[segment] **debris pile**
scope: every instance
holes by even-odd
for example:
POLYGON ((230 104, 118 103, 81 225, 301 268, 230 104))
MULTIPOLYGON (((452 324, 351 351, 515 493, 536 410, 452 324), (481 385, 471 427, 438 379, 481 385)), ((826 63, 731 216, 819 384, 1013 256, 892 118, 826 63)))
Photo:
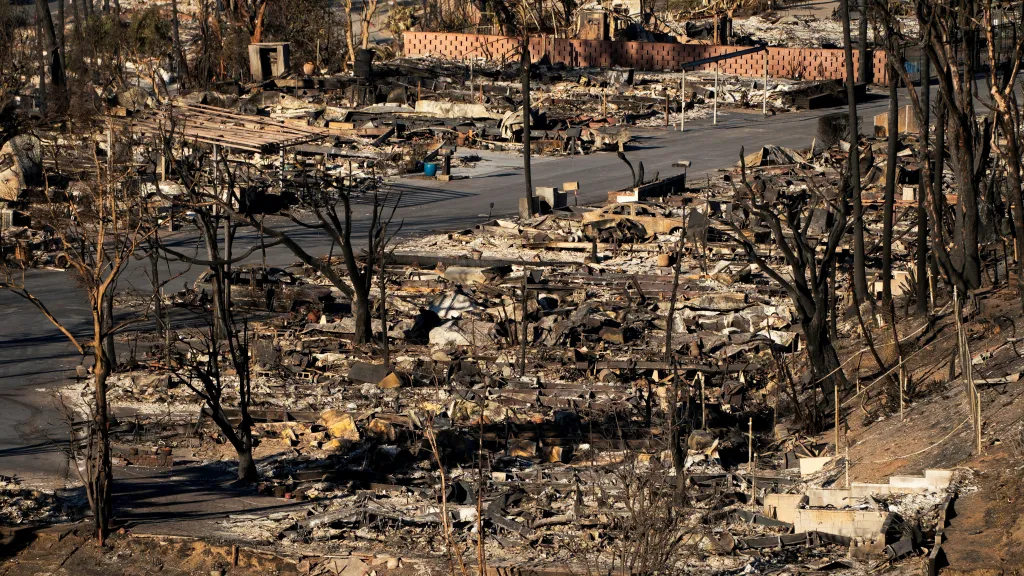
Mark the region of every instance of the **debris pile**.
POLYGON ((0 475, 0 526, 15 526, 34 523, 51 523, 69 521, 82 504, 73 502, 51 490, 34 489, 25 487, 15 478, 0 475))
MULTIPOLYGON (((232 292, 241 310, 270 315, 248 323, 252 398, 248 404, 261 476, 259 492, 309 504, 298 511, 233 517, 222 525, 229 534, 293 549, 435 558, 474 547, 479 536, 491 562, 515 564, 527 555, 540 567, 592 561, 607 566, 630 556, 689 570, 765 570, 802 561, 815 566, 898 560, 931 544, 917 535, 907 542, 907 527, 933 524, 951 485, 942 471, 925 471, 923 492, 905 493, 889 485, 857 485, 837 491, 844 470, 829 444, 814 444, 766 424, 800 392, 776 377, 780 357, 805 347, 803 330, 788 294, 772 287, 733 236, 740 232, 767 255, 772 233, 742 209, 743 178, 770 202, 794 202, 838 185, 843 156, 838 145, 820 152, 770 146, 747 155, 743 165, 698 190, 599 207, 565 207, 526 219, 493 219, 472 228, 402 241, 385 258, 386 292, 372 288, 374 342, 388 337, 391 361, 385 365, 352 341, 355 325, 345 298, 307 264, 272 270, 243 266, 233 269, 232 292), (301 306, 284 306, 245 292, 252 278, 279 283, 279 298, 304 287, 327 290, 301 306), (654 550, 632 550, 639 532, 672 536, 663 546, 689 554, 659 559, 654 550), (666 425, 679 418, 681 451, 673 453, 666 425)), ((112 431, 120 463, 157 467, 236 457, 208 408, 196 409, 194 383, 181 374, 190 363, 209 361, 200 351, 203 329, 179 328, 169 342, 156 340, 139 349, 134 371, 114 375, 110 400, 121 423, 112 431)), ((203 276, 189 289, 164 301, 199 311, 210 304, 203 276)), ((806 232, 811 239, 825 234, 829 213, 812 202, 806 232)), ((864 174, 865 202, 870 207, 879 191, 871 173, 864 174)), ((227 374, 224 403, 236 405, 236 374, 227 374)), ((901 171, 912 174, 912 156, 900 155, 901 171)), ((244 414, 230 407, 224 416, 237 423, 244 414)), ((840 333, 853 333, 857 326, 843 321, 840 333)))

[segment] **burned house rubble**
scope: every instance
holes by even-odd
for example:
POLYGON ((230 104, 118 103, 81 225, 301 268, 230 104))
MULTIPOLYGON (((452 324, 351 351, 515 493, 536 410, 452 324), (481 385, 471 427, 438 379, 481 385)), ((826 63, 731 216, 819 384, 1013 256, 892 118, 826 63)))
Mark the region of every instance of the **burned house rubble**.
MULTIPOLYGON (((848 458, 826 437, 804 436, 776 420, 795 394, 814 398, 815 388, 781 381, 778 371, 806 349, 802 325, 789 297, 746 255, 734 236, 741 232, 758 251, 772 252, 772 232, 742 207, 745 179, 768 201, 783 204, 838 185, 843 158, 840 142, 829 148, 797 150, 774 146, 747 152, 742 165, 668 194, 616 202, 640 190, 612 192, 604 206, 550 208, 530 218, 496 218, 467 229, 395 241, 384 258, 383 283, 371 286, 371 343, 354 344, 355 322, 345 296, 322 273, 301 262, 284 268, 233 267, 230 298, 246 320, 248 405, 259 471, 258 494, 291 504, 284 512, 235 514, 217 523, 221 535, 305 561, 310 573, 377 574, 403 566, 446 574, 460 561, 472 565, 481 549, 490 572, 576 573, 586 568, 648 574, 650 565, 669 566, 676 573, 798 570, 866 573, 882 566, 935 562, 952 497, 963 480, 947 470, 929 469, 874 485, 850 479, 848 458), (681 429, 677 454, 671 449, 671 426, 681 429), (390 361, 378 358, 385 337, 390 361), (266 287, 273 285, 274 300, 264 300, 266 287)), ((149 334, 122 335, 121 371, 111 376, 109 401, 117 422, 110 432, 115 465, 169 469, 235 458, 209 407, 196 405, 196 383, 187 366, 224 363, 224 418, 240 423, 237 368, 206 350, 207 329, 180 327, 159 338, 149 334)), ((209 275, 161 299, 164 308, 196 311, 212 306, 209 275)), ((832 218, 826 198, 809 210, 808 234, 825 238, 832 218)), ((911 195, 916 176, 915 156, 900 154, 899 176, 911 195)), ((863 175, 865 205, 877 206, 877 163, 863 175)), ((64 400, 87 399, 92 383, 88 378, 64 388, 64 400)), ((856 319, 839 322, 840 336, 856 336, 856 319)), ((147 310, 153 303, 142 294, 125 307, 147 310)), ((865 155, 883 143, 866 139, 865 155)), ((869 229, 880 214, 869 210, 869 229)))
POLYGON ((952 20, 881 6, 851 17, 849 5, 712 2, 657 5, 637 0, 529 3, 361 3, 185 0, 155 7, 127 0, 97 14, 90 0, 55 29, 39 2, 33 44, 9 78, 2 33, 29 27, 0 1, 0 300, 15 336, 0 340, 0 382, 11 381, 11 426, 0 426, 0 455, 19 468, 0 467, 0 574, 135 573, 142 557, 167 574, 385 576, 737 575, 980 575, 997 523, 1004 567, 1019 559, 1019 491, 1024 485, 1024 396, 1017 390, 1024 367, 1016 326, 1024 301, 1023 150, 1009 71, 1024 51, 1005 21, 950 40, 952 20), (961 73, 987 75, 991 112, 981 118, 961 73))
MULTIPOLYGON (((90 178, 111 159, 120 159, 132 145, 143 147, 134 153, 145 175, 146 201, 169 216, 184 187, 170 176, 181 162, 203 152, 230 162, 247 162, 242 208, 270 214, 296 206, 304 189, 330 178, 364 188, 376 178, 446 180, 472 177, 473 168, 517 159, 523 148, 523 97, 518 64, 442 60, 426 57, 407 57, 374 64, 370 58, 363 76, 275 76, 255 85, 226 84, 184 94, 160 103, 138 86, 107 94, 109 119, 96 124, 93 136, 71 143, 65 135, 39 131, 7 141, 0 155, 3 206, 2 251, 32 266, 66 268, 69 264, 40 214, 63 196, 85 192, 86 182, 73 179, 90 178), (46 180, 44 171, 70 169, 66 182, 46 180), (155 143, 160 138, 178 142, 171 158, 155 143)), ((844 102, 845 92, 836 81, 795 81, 778 78, 752 79, 710 72, 641 72, 631 69, 570 68, 541 62, 531 66, 533 84, 530 113, 531 154, 538 156, 570 156, 605 151, 629 151, 636 129, 664 127, 684 130, 686 121, 728 115, 732 109, 771 114, 844 102)))

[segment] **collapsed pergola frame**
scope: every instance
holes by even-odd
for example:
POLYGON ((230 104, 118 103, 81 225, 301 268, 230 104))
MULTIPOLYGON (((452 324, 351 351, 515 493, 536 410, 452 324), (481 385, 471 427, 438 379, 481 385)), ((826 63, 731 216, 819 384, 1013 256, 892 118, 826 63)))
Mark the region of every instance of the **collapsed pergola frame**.
POLYGON ((290 147, 318 141, 331 135, 327 129, 259 116, 234 112, 212 106, 200 104, 172 105, 127 120, 125 124, 132 130, 142 134, 160 137, 173 136, 187 142, 197 142, 235 151, 268 154, 278 153, 290 147))

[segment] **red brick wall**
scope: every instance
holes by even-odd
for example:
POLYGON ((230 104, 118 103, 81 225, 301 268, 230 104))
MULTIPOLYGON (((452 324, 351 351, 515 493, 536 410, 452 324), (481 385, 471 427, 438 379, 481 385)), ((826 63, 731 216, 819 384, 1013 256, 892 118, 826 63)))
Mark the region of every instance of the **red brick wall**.
POLYGON ((872 81, 876 84, 885 84, 888 82, 887 73, 887 60, 885 52, 886 51, 881 50, 873 52, 872 65, 872 81))
MULTIPOLYGON (((530 38, 531 57, 535 62, 547 54, 551 62, 584 67, 599 67, 622 66, 648 71, 678 71, 683 63, 745 49, 747 47, 668 43, 652 43, 562 39, 541 36, 530 38)), ((464 58, 484 58, 496 61, 514 61, 518 59, 518 39, 510 37, 449 33, 419 32, 404 32, 404 54, 412 56, 437 56, 455 59, 464 58)), ((769 75, 773 77, 814 80, 845 78, 845 61, 842 49, 785 48, 771 47, 767 51, 769 75)), ((720 62, 722 73, 756 77, 763 77, 766 52, 760 52, 720 62)), ((884 55, 880 52, 873 54, 872 68, 876 82, 884 78, 884 55)), ((714 64, 697 67, 703 70, 714 70, 714 64)), ((854 53, 854 69, 859 61, 858 55, 854 53)))

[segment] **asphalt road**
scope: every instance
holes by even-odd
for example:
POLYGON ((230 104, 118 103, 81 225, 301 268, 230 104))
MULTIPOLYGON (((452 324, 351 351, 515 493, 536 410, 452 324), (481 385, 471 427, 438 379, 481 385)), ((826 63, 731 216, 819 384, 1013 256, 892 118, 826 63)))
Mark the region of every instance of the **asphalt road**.
MULTIPOLYGON (((52 390, 75 376, 75 367, 82 361, 74 348, 35 308, 7 291, 0 293, 0 475, 15 475, 35 484, 51 484, 68 470, 58 444, 67 439, 68 429, 56 408, 52 390)), ((634 130, 637 141, 626 150, 634 166, 643 161, 649 179, 656 171, 666 177, 680 171, 670 165, 681 160, 690 160, 689 181, 694 182, 735 164, 743 147, 749 154, 766 143, 798 148, 811 145, 820 115, 838 110, 816 110, 765 117, 755 113, 728 112, 720 114, 718 126, 712 126, 709 119, 688 122, 686 132, 661 129, 634 130)), ((487 217, 514 214, 524 189, 521 159, 513 155, 483 154, 484 159, 470 173, 472 177, 444 183, 412 178, 398 179, 392 186, 402 194, 396 218, 404 222, 403 235, 470 227, 487 217)), ((536 158, 532 164, 533 186, 561 186, 564 181, 580 182, 580 204, 605 200, 608 191, 624 188, 632 182, 630 172, 613 152, 566 158, 536 158)), ((25 285, 76 334, 87 335, 92 327, 84 295, 63 272, 29 271, 25 285)), ((119 291, 134 286, 142 291, 151 290, 147 273, 148 261, 135 262, 119 284, 119 291)), ((164 263, 162 275, 184 274, 168 288, 176 290, 199 273, 179 263, 164 263)), ((306 230, 293 230, 312 251, 327 254, 330 244, 325 237, 306 230)), ((873 115, 885 110, 887 100, 879 98, 860 105, 862 129, 868 130, 873 115)), ((267 263, 274 265, 290 264, 297 259, 280 247, 267 250, 267 263)), ((188 232, 169 238, 183 248, 194 244, 188 232)), ((356 218, 364 219, 370 208, 364 205, 356 209, 356 218)), ((242 236, 241 245, 255 241, 254 233, 242 236)), ((263 257, 258 251, 251 259, 256 262, 263 257)))

